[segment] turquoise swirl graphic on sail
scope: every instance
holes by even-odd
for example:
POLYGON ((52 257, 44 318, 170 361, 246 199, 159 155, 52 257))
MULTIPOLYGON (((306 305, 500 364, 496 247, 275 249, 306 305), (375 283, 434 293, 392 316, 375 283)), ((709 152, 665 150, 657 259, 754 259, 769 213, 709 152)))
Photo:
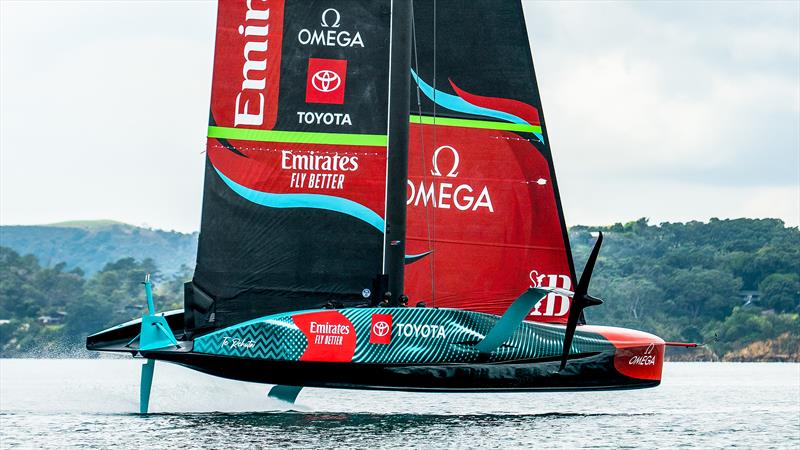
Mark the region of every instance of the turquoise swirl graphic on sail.
MULTIPOLYGON (((453 111, 474 115, 493 118, 521 125, 531 125, 529 122, 513 114, 506 112, 475 105, 458 96, 447 93, 434 88, 421 79, 413 69, 410 69, 412 77, 425 96, 438 105, 453 111)), ((533 133, 542 143, 544 137, 539 133, 533 133)))
POLYGON ((223 174, 218 168, 214 169, 221 178, 232 190, 245 199, 253 203, 274 208, 313 208, 333 211, 349 215, 370 224, 382 233, 384 232, 384 220, 376 213, 365 206, 350 200, 333 196, 317 194, 278 194, 259 191, 240 185, 223 174))
MULTIPOLYGON (((250 202, 263 206, 277 208, 312 208, 328 210, 346 214, 368 223, 383 234, 385 221, 376 213, 365 206, 350 200, 333 196, 317 194, 277 194, 258 191, 239 184, 229 178, 215 167, 214 169, 223 181, 236 193, 250 202)), ((405 255, 405 264, 410 264, 419 260, 433 252, 428 251, 419 254, 405 255)))

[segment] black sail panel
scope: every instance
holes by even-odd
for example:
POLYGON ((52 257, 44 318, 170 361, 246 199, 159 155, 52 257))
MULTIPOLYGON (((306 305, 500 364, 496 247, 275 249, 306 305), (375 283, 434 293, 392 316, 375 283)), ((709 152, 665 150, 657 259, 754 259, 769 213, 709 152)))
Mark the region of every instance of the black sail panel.
POLYGON ((188 329, 219 328, 272 313, 320 307, 327 302, 350 304, 362 302, 382 266, 385 205, 390 1, 222 0, 219 4, 203 205, 197 264, 186 306, 188 329), (214 306, 206 305, 197 298, 210 299, 214 306))

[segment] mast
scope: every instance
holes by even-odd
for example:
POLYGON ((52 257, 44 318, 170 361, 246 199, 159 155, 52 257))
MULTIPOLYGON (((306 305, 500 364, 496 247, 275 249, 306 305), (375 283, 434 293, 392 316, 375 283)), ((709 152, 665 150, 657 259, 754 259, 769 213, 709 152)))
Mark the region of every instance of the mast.
POLYGON ((386 223, 385 228, 383 273, 388 277, 388 290, 392 293, 391 304, 396 306, 404 290, 404 263, 406 243, 406 196, 408 172, 408 149, 409 137, 411 40, 412 0, 392 0, 391 15, 389 90, 387 181, 386 196, 386 223))

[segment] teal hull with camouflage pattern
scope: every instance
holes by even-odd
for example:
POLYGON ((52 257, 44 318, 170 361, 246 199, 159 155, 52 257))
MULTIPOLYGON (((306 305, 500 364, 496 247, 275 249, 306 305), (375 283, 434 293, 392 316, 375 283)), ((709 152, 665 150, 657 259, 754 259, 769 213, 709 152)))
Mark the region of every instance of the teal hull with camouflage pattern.
MULTIPOLYGON (((193 352, 222 356, 266 360, 291 361, 346 362, 372 364, 435 364, 512 361, 554 358, 561 354, 565 327, 524 321, 505 344, 488 355, 481 355, 474 347, 498 321, 498 316, 461 310, 426 308, 351 308, 337 310, 309 310, 273 315, 245 322, 195 339, 193 352), (382 321, 387 324, 390 330, 375 325, 382 321)), ((600 334, 578 331, 573 342, 571 354, 593 354, 614 350, 614 345, 600 334)))

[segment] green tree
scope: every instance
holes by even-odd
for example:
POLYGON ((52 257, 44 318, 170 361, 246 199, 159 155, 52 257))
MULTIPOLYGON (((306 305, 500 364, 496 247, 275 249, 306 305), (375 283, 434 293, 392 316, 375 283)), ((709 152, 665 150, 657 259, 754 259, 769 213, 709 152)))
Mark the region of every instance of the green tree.
POLYGON ((795 273, 790 274, 782 273, 774 273, 763 279, 759 285, 759 290, 762 294, 761 301, 762 306, 774 309, 779 312, 786 312, 795 311, 800 305, 800 277, 795 273))

